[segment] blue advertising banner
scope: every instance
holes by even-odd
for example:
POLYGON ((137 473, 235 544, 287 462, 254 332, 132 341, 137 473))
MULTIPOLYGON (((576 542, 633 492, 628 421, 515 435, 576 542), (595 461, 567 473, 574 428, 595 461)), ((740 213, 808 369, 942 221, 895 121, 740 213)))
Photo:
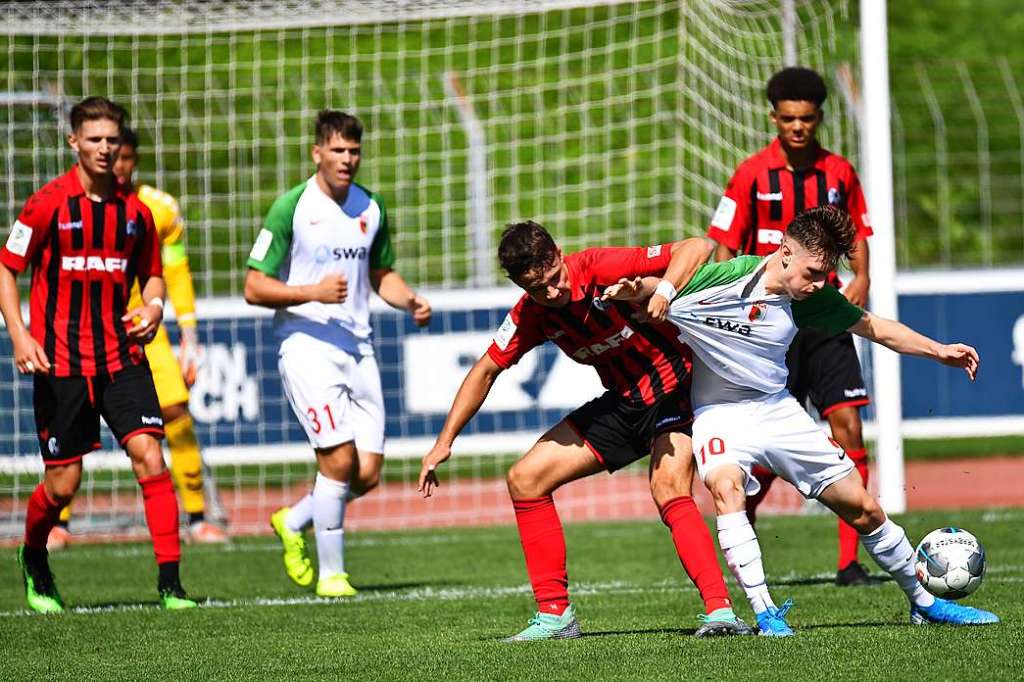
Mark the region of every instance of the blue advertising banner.
MULTIPOLYGON (((936 339, 974 344, 983 358, 978 382, 970 383, 962 372, 920 359, 904 358, 901 365, 904 419, 936 419, 936 424, 949 417, 1020 417, 1024 433, 1024 292, 984 292, 980 293, 912 294, 900 296, 900 315, 903 322, 936 339)), ((446 292, 448 303, 438 306, 429 329, 416 329, 409 316, 377 308, 373 318, 386 407, 386 430, 389 439, 431 438, 438 432, 465 373, 486 348, 518 294, 510 289, 479 292, 446 292)), ((213 447, 298 445, 307 442, 284 396, 277 368, 277 345, 268 313, 235 301, 200 302, 200 335, 204 348, 202 366, 189 401, 202 444, 213 447)), ((577 406, 603 390, 591 368, 577 365, 549 344, 527 355, 518 365, 500 375, 481 413, 467 426, 466 434, 538 433, 577 406)), ((0 330, 0 456, 35 455, 38 451, 34 428, 30 380, 18 375, 10 359, 11 346, 5 330, 0 330)), ((170 321, 171 336, 176 339, 176 329, 170 321)), ((105 446, 113 447, 108 434, 105 446)))

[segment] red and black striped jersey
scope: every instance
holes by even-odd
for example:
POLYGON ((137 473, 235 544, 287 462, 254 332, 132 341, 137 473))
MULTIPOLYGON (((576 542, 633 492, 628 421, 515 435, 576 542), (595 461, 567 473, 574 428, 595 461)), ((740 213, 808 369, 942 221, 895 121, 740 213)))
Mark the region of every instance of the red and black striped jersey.
POLYGON ((570 302, 563 307, 550 307, 539 304, 525 294, 511 310, 498 330, 488 350, 490 356, 502 369, 512 366, 530 350, 550 340, 575 361, 594 367, 606 389, 614 391, 629 403, 649 405, 679 388, 689 391, 691 362, 690 348, 678 340, 678 330, 670 323, 642 324, 632 318, 633 308, 623 302, 601 302, 600 297, 606 287, 625 277, 663 275, 671 257, 671 244, 643 248, 592 248, 565 257, 571 289, 570 302))
POLYGON ((30 327, 32 336, 41 344, 56 376, 84 376, 109 375, 144 360, 143 348, 126 336, 131 324, 120 320, 126 312, 132 283, 137 279, 142 287, 150 276, 161 276, 160 242, 150 210, 135 195, 119 188, 109 200, 93 201, 83 192, 76 165, 68 172, 50 182, 30 197, 12 228, 6 244, 0 250, 0 261, 18 274, 32 264, 30 300, 30 327))
POLYGON ((859 179, 853 167, 846 159, 819 146, 813 166, 799 171, 787 169, 787 160, 780 141, 777 137, 771 144, 741 163, 730 180, 709 227, 708 236, 738 253, 763 256, 773 253, 779 248, 786 228, 796 215, 810 208, 831 204, 845 208, 854 222, 857 240, 863 240, 872 234, 865 200, 859 179))

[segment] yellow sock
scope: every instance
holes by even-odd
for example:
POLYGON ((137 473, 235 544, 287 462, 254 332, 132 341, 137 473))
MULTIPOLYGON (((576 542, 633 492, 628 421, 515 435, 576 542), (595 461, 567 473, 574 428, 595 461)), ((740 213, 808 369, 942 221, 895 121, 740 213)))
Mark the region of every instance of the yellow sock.
POLYGON ((203 492, 203 485, 201 455, 191 416, 187 414, 166 424, 164 429, 171 456, 171 469, 179 494, 183 510, 190 515, 205 512, 205 503, 203 492))
POLYGON ((71 518, 71 504, 70 502, 63 507, 60 513, 59 517, 59 521, 64 524, 68 524, 71 518))

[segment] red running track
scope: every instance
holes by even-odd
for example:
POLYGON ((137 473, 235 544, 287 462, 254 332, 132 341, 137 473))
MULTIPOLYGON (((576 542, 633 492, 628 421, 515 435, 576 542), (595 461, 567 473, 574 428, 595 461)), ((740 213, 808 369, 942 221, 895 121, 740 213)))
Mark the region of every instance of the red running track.
MULTIPOLYGON (((430 499, 423 499, 412 484, 389 483, 349 506, 345 526, 351 530, 375 530, 511 524, 514 520, 507 492, 502 479, 445 481, 430 499)), ((908 463, 906 471, 908 510, 1006 507, 1024 507, 1024 457, 997 458, 908 463)), ((646 518, 655 521, 658 516, 648 490, 646 474, 622 473, 614 475, 601 474, 568 484, 554 495, 563 522, 646 518)), ((304 484, 285 488, 221 490, 234 533, 269 533, 269 513, 300 498, 308 489, 304 484)), ((798 514, 806 503, 793 487, 777 480, 759 511, 764 514, 798 514)), ((138 513, 137 496, 123 493, 116 496, 94 494, 89 504, 95 512, 138 513)), ((709 496, 702 485, 695 485, 696 500, 706 516, 714 514, 709 496)), ((24 514, 12 499, 0 501, 0 518, 24 514)), ((4 545, 19 541, 15 536, 1 539, 4 545)), ((140 527, 127 536, 145 535, 145 530, 140 527)))

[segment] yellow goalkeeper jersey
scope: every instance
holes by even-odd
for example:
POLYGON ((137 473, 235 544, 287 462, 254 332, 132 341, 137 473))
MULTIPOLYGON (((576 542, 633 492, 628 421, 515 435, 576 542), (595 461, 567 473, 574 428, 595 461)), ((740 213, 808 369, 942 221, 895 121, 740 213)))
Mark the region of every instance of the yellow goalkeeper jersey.
MULTIPOLYGON (((138 185, 137 194, 141 201, 151 210, 162 247, 163 276, 166 284, 168 297, 174 308, 179 327, 192 327, 196 325, 194 289, 186 251, 182 240, 184 227, 178 203, 172 195, 147 185, 138 185)), ((141 294, 137 281, 133 286, 129 310, 142 305, 141 294)))

